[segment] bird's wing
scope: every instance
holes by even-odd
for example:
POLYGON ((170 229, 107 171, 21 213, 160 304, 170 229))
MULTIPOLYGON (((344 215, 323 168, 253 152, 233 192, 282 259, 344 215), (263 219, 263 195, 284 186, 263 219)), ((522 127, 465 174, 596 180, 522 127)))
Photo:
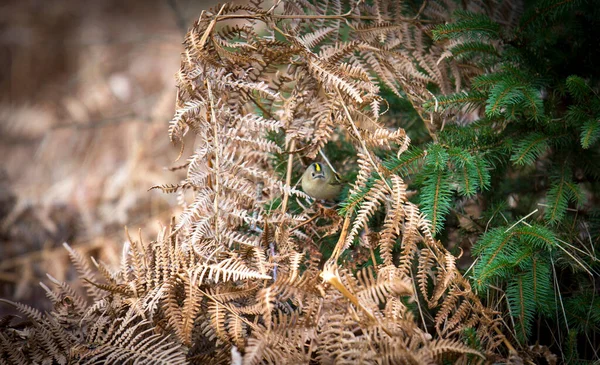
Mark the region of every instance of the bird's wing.
POLYGON ((335 177, 334 181, 330 181, 329 184, 330 185, 341 185, 344 183, 339 175, 340 174, 334 173, 334 177, 335 177))

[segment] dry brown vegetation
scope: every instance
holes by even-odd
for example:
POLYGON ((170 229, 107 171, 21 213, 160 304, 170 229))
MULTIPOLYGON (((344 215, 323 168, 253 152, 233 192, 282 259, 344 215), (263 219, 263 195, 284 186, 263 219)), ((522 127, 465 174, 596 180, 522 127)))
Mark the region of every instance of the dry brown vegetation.
MULTIPOLYGON (((178 156, 167 155, 153 136, 166 125, 153 97, 131 107, 141 118, 120 127, 102 127, 106 134, 85 136, 91 109, 109 126, 119 113, 104 114, 108 104, 86 105, 86 85, 80 85, 82 95, 63 100, 76 126, 63 127, 58 116, 48 122, 60 131, 76 128, 77 143, 88 149, 93 140, 118 137, 113 159, 127 157, 129 164, 101 175, 103 164, 97 158, 68 166, 61 176, 75 175, 70 185, 60 185, 54 190, 79 207, 93 201, 93 210, 77 210, 88 233, 95 222, 114 223, 101 217, 103 200, 117 199, 117 209, 106 213, 117 225, 159 217, 164 224, 153 240, 128 235, 118 267, 67 247, 90 301, 79 294, 60 278, 49 277, 54 287, 43 286, 53 306, 48 314, 7 300, 30 320, 31 326, 6 316, 0 336, 0 358, 7 363, 43 362, 70 363, 291 363, 479 363, 509 359, 515 363, 546 353, 540 348, 515 348, 505 334, 505 324, 495 310, 483 304, 456 266, 457 258, 432 234, 432 224, 408 197, 406 184, 398 172, 386 168, 377 155, 381 150, 403 155, 411 142, 397 120, 381 121, 386 104, 380 93, 382 86, 409 100, 434 138, 450 116, 423 106, 432 96, 426 85, 433 85, 444 94, 459 90, 477 71, 444 57, 444 44, 431 43, 430 23, 443 23, 458 6, 451 2, 424 2, 420 9, 391 2, 311 2, 289 0, 273 4, 221 5, 203 13, 186 34, 177 81, 176 111, 167 130, 172 141, 192 151, 171 173, 150 171, 178 156), (343 140, 353 148, 340 169, 357 171, 340 215, 327 206, 312 202, 294 185, 306 162, 343 140), (150 185, 175 196, 180 210, 160 208, 161 214, 148 214, 152 193, 145 192, 150 185), (372 219, 377 213, 383 222, 380 230, 372 231, 372 219), (324 257, 326 239, 333 240, 333 250, 324 257), (142 174, 140 161, 153 161, 142 174), (94 172, 93 179, 76 180, 94 172), (141 212, 132 208, 145 201, 141 212), (186 172, 176 184, 177 172, 186 172), (382 262, 376 265, 375 251, 382 262)), ((510 23, 514 15, 509 8, 486 6, 474 0, 468 7, 510 23)), ((120 96, 109 84, 89 92, 105 91, 111 100, 120 96)), ((6 218, 12 228, 25 211, 13 210, 6 218)), ((156 95, 173 95, 163 82, 156 95)), ((141 71, 140 82, 153 71, 150 65, 141 71)), ((133 88, 130 100, 143 101, 133 88)), ((56 133, 51 145, 65 143, 56 133)), ((51 155, 50 150, 38 150, 38 154, 51 155)), ((171 56, 179 51, 160 51, 171 56)))
MULTIPOLYGON (((187 24, 191 24, 204 5, 178 0, 175 10, 165 1, 125 4, 118 1, 65 1, 48 2, 28 1, 4 1, 0 7, 0 91, 0 153, 4 156, 0 171, 0 297, 23 301, 39 308, 49 307, 38 284, 49 273, 62 280, 73 280, 73 274, 63 242, 109 263, 118 264, 123 242, 123 226, 142 229, 147 238, 155 236, 160 228, 158 222, 168 221, 176 200, 156 192, 147 193, 149 187, 173 179, 163 171, 172 164, 178 153, 165 138, 165 121, 172 117, 174 75, 178 66, 182 38, 187 24)), ((8 309, 2 306, 0 314, 8 309)))

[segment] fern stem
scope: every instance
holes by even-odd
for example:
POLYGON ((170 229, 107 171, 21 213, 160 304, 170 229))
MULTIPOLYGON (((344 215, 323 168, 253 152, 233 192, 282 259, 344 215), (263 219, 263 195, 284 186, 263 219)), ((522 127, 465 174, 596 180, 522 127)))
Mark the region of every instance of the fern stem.
MULTIPOLYGON (((290 15, 282 14, 272 14, 268 16, 273 19, 288 19, 293 20, 297 19, 318 20, 345 20, 349 19, 356 20, 382 20, 388 22, 396 22, 401 21, 411 23, 431 23, 431 21, 423 19, 418 20, 415 18, 406 18, 394 19, 387 17, 353 15, 351 14, 346 13, 338 15, 316 15, 294 14, 290 15)), ((264 20, 265 16, 264 14, 230 14, 226 15, 220 16, 218 20, 237 19, 245 19, 264 20)))
POLYGON ((335 263, 339 257, 339 256, 344 249, 346 238, 348 234, 351 221, 351 211, 348 211, 346 214, 341 233, 337 243, 335 247, 331 257, 329 260, 331 260, 335 263))
POLYGON ((214 142, 215 152, 214 156, 215 162, 214 170, 215 168, 215 195, 213 203, 213 207, 215 215, 215 233, 216 241, 220 243, 219 210, 220 182, 220 163, 219 159, 220 153, 220 147, 218 133, 218 127, 219 125, 216 116, 214 106, 214 100, 211 87, 210 82, 206 81, 206 83, 209 99, 211 110, 211 116, 213 124, 214 142))
MULTIPOLYGON (((286 175, 286 186, 290 187, 291 183, 293 163, 293 157, 294 157, 293 153, 289 153, 288 157, 286 175)), ((289 198, 289 194, 287 190, 284 193, 284 198, 282 204, 282 213, 285 214, 287 207, 289 198)), ((296 140, 292 137, 289 147, 288 151, 294 151, 295 149, 296 140)))
POLYGON ((435 185, 435 191, 432 210, 432 215, 431 219, 433 230, 435 231, 437 227, 438 222, 437 217, 439 205, 440 185, 443 174, 438 172, 437 181, 435 185))
POLYGON ((380 170, 379 167, 372 158, 371 153, 367 146, 358 129, 344 101, 340 90, 336 87, 337 94, 340 98, 340 102, 351 125, 354 132, 360 143, 365 155, 368 157, 370 162, 382 180, 391 191, 392 189, 391 187, 380 170))
POLYGON ((308 219, 298 224, 290 229, 290 232, 292 232, 302 227, 320 217, 320 212, 318 212, 308 219))
MULTIPOLYGON (((413 272, 412 268, 410 268, 410 272, 412 280, 411 281, 413 288, 415 294, 414 297, 417 303, 417 307, 419 311, 420 316, 423 326, 424 331, 427 331, 427 326, 419 298, 418 292, 416 284, 415 276, 413 272)), ((424 299, 427 300, 427 298, 424 299)))
POLYGON ((329 263, 324 269, 321 274, 324 281, 328 283, 338 290, 338 291, 360 310, 366 314, 369 319, 379 324, 384 332, 391 337, 393 337, 393 335, 385 326, 381 325, 379 320, 369 309, 362 305, 356 295, 349 290, 340 279, 336 263, 329 263))
POLYGON ((203 50, 206 42, 208 38, 212 32, 218 20, 220 14, 222 13, 226 6, 226 4, 222 5, 219 11, 216 16, 212 19, 202 37, 201 37, 199 46, 200 50, 203 50))
POLYGON ((516 354, 517 352, 515 348, 512 345, 507 339, 505 335, 500 331, 496 325, 495 323, 492 328, 500 337, 502 341, 508 349, 510 354, 514 353, 516 354))

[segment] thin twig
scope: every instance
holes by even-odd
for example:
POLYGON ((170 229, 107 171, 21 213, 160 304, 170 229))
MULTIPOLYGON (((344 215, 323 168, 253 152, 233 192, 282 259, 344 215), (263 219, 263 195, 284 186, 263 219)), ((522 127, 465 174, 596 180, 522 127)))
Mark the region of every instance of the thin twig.
MULTIPOLYGON (((293 164, 293 160, 294 156, 291 152, 288 157, 286 176, 286 183, 285 183, 287 187, 291 187, 291 183, 293 164)), ((289 197, 289 191, 285 189, 284 194, 284 198, 282 204, 282 212, 284 215, 287 210, 287 208, 289 197)), ((296 140, 293 137, 289 146, 290 151, 295 149, 296 140)))
MULTIPOLYGON (((577 262, 582 269, 588 273, 589 276, 593 278, 594 276, 582 262, 580 261, 573 255, 567 250, 559 244, 555 245, 558 247, 576 262, 577 262)), ((560 242, 564 242, 563 240, 557 239, 560 242)))
POLYGON ((421 14, 427 5, 428 4, 428 0, 424 0, 422 4, 416 15, 412 18, 412 20, 416 20, 421 14))
POLYGON ((427 332, 427 327, 419 298, 418 291, 415 282, 416 282, 414 274, 412 270, 412 268, 410 268, 410 272, 411 274, 412 280, 410 280, 413 286, 414 294, 415 292, 415 297, 422 322, 423 326, 423 330, 427 332))
POLYGON ((312 217, 290 229, 290 232, 292 232, 313 221, 319 217, 321 215, 317 213, 318 214, 313 215, 312 217))
POLYGON ((505 231, 505 233, 508 232, 517 225, 522 222, 529 217, 539 211, 536 209, 527 215, 523 217, 516 222, 510 227, 505 231))
POLYGON ((337 174, 337 172, 327 157, 322 150, 321 148, 319 151, 319 153, 321 156, 325 161, 332 171, 336 174, 337 174))
POLYGON ((339 89, 336 87, 337 94, 340 98, 340 102, 342 106, 356 136, 360 143, 364 153, 369 159, 370 162, 382 180, 388 187, 390 190, 392 189, 382 173, 376 163, 373 159, 370 152, 355 123, 343 99, 343 97, 339 89))
POLYGON ((553 272, 553 277, 554 285, 555 289, 558 294, 558 297, 564 318, 567 331, 568 333, 569 329, 569 326, 567 317, 562 298, 562 295, 560 291, 559 286, 558 278, 555 267, 554 260, 551 256, 550 258, 551 260, 551 264, 553 272))

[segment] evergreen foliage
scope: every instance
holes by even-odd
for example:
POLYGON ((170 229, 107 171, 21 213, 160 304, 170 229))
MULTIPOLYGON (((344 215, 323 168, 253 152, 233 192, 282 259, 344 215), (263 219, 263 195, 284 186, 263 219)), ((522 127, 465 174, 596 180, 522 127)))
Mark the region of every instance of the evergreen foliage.
MULTIPOLYGON (((435 27, 431 33, 437 42, 454 42, 447 56, 462 63, 474 63, 485 72, 463 81, 464 87, 451 94, 434 95, 425 105, 428 111, 448 116, 455 125, 439 132, 436 142, 430 142, 425 149, 433 154, 424 158, 420 171, 406 169, 404 160, 396 159, 387 167, 415 174, 414 181, 419 188, 420 204, 435 225, 437 232, 443 234, 444 221, 448 230, 448 216, 464 198, 476 196, 482 209, 481 217, 473 217, 483 231, 472 248, 476 261, 472 271, 472 282, 482 297, 493 298, 506 296, 506 311, 514 325, 514 334, 520 343, 545 342, 559 352, 572 340, 570 359, 598 359, 598 286, 598 230, 589 230, 597 223, 597 214, 591 209, 597 201, 600 188, 597 157, 600 150, 600 89, 598 68, 591 60, 598 60, 598 46, 591 35, 599 24, 598 11, 589 1, 543 1, 529 5, 515 28, 504 28, 487 15, 456 11, 453 22, 435 27), (461 123, 460 115, 476 114, 474 123, 461 123), (559 54, 551 50, 561 45, 569 45, 559 54), (555 333, 554 338, 546 338, 545 328, 555 333), (441 164, 447 164, 448 169, 440 172, 441 164), (490 204, 503 200, 509 204, 490 204)), ((474 235, 463 230, 464 237, 474 235)))
POLYGON ((598 211, 594 208, 600 187, 600 74, 593 60, 599 60, 599 48, 592 34, 599 24, 599 10, 587 1, 542 1, 530 4, 513 28, 493 20, 491 14, 457 9, 451 22, 432 28, 433 40, 448 47, 444 56, 466 66, 473 65, 483 71, 461 81, 463 86, 448 94, 431 87, 434 96, 424 104, 425 110, 442 118, 446 124, 430 136, 433 141, 418 137, 407 152, 398 157, 390 155, 385 162, 386 168, 409 178, 422 210, 432 222, 436 234, 443 237, 458 224, 462 237, 475 241, 471 251, 476 260, 472 270, 472 283, 483 298, 506 298, 504 308, 514 326, 514 334, 520 343, 546 342, 557 351, 569 347, 567 339, 577 342, 570 359, 584 358, 597 359, 598 335, 597 305, 599 294, 597 286, 599 264, 596 255, 600 238, 598 211), (475 230, 461 223, 461 205, 474 200, 481 209, 480 216, 470 216, 476 225, 475 230), (539 325, 557 333, 553 338, 546 338, 539 325), (565 45, 567 50, 558 54, 551 49, 565 45))

